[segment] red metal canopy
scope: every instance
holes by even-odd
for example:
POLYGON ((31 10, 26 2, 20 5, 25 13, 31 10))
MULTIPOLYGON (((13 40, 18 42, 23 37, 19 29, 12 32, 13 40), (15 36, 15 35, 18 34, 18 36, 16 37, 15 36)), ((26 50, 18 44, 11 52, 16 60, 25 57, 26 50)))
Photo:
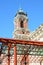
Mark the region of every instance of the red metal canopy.
POLYGON ((0 42, 8 44, 6 43, 10 43, 19 44, 25 44, 30 45, 28 44, 33 45, 43 46, 43 42, 38 41, 34 41, 22 40, 14 39, 4 38, 0 38, 0 42))

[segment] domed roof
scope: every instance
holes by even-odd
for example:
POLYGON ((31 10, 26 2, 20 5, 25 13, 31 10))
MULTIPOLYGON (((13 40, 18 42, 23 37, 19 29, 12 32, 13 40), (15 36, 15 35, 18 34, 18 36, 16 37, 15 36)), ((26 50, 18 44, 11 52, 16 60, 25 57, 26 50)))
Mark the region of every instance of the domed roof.
POLYGON ((28 16, 27 15, 21 8, 17 11, 17 12, 15 16, 17 16, 17 14, 22 15, 28 16))

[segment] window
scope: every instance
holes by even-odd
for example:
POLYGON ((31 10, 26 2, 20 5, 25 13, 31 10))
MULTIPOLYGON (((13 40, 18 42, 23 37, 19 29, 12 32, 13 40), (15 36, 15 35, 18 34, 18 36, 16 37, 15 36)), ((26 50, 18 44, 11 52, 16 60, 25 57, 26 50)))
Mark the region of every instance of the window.
POLYGON ((23 21, 20 22, 20 27, 23 28, 23 21))

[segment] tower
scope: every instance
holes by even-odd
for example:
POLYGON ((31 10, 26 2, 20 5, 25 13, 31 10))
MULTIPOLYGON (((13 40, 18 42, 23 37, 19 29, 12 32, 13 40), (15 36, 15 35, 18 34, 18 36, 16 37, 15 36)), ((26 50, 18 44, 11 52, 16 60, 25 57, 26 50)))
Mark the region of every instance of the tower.
POLYGON ((24 12, 22 9, 19 9, 14 18, 14 23, 15 29, 14 27, 13 37, 14 39, 15 34, 29 34, 29 32, 27 27, 28 17, 27 19, 27 14, 25 13, 24 12))

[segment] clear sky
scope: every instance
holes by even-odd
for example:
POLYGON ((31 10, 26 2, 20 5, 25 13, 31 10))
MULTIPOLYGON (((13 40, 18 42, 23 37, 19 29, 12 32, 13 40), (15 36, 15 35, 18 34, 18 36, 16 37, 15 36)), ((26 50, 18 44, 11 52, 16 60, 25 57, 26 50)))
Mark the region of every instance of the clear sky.
POLYGON ((43 23, 43 0, 0 0, 0 37, 8 38, 12 38, 12 33, 14 29, 14 23, 13 25, 14 19, 14 17, 17 11, 17 9, 18 11, 20 7, 21 8, 26 12, 27 12, 29 20, 28 23, 28 28, 31 32, 35 30, 39 25, 43 23))

